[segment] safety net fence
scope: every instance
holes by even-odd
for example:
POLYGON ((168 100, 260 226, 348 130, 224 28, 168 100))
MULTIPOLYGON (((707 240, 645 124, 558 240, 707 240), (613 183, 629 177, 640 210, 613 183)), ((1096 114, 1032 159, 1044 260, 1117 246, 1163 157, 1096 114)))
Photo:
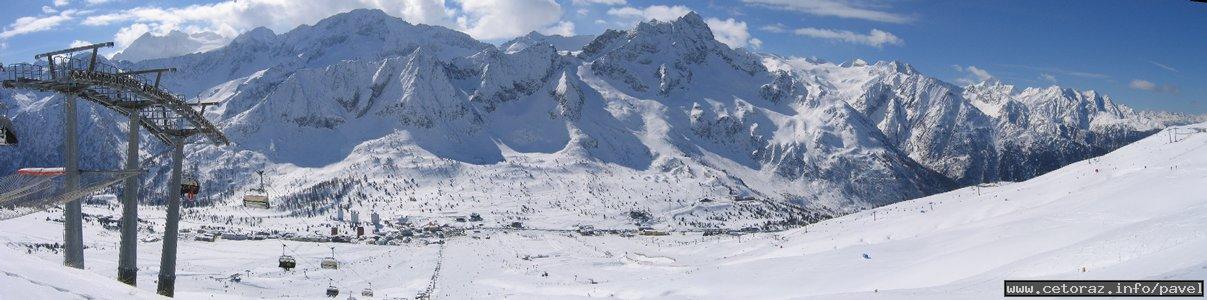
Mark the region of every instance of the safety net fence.
POLYGON ((78 188, 68 189, 65 182, 65 173, 63 168, 25 168, 13 174, 0 177, 0 220, 10 219, 49 209, 57 205, 79 199, 101 191, 112 185, 139 174, 138 172, 118 171, 80 171, 78 188))

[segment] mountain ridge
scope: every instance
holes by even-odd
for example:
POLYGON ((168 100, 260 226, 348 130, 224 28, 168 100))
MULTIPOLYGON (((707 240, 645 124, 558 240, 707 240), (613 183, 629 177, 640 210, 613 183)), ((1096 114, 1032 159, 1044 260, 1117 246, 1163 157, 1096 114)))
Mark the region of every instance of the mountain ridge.
POLYGON ((517 37, 500 45, 499 49, 506 51, 517 51, 524 48, 535 45, 551 45, 559 51, 564 51, 571 52, 578 51, 596 38, 596 35, 579 35, 567 36, 555 34, 550 35, 546 35, 533 31, 523 36, 517 37))

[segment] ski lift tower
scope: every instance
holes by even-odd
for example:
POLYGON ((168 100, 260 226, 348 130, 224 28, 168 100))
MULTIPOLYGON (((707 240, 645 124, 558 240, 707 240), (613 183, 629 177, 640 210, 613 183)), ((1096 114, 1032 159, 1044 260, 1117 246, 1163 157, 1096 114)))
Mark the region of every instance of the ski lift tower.
MULTIPOLYGON (((79 187, 78 143, 76 99, 81 98, 128 117, 129 126, 126 171, 139 171, 138 152, 139 128, 147 129, 148 133, 172 147, 172 156, 166 226, 160 270, 158 292, 166 296, 173 296, 182 174, 183 146, 191 137, 201 136, 215 145, 229 144, 227 138, 211 123, 202 116, 205 107, 214 103, 187 102, 182 95, 174 94, 159 87, 162 75, 176 69, 121 70, 115 66, 98 61, 99 48, 114 46, 112 42, 108 42, 44 53, 35 55, 35 60, 47 59, 45 64, 16 64, 3 68, 0 84, 5 88, 58 93, 64 95, 64 149, 65 188, 71 190, 79 187)), ((123 192, 123 207, 121 243, 119 261, 119 280, 133 286, 136 282, 137 208, 138 178, 134 177, 126 180, 123 192)), ((77 199, 65 205, 65 265, 82 269, 84 265, 83 252, 81 202, 77 199)))

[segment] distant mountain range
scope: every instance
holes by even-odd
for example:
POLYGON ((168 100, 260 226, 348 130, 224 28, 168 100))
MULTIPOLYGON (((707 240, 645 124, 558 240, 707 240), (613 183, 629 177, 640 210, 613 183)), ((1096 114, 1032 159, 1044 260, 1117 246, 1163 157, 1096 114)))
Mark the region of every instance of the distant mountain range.
POLYGON ((119 61, 132 61, 136 62, 145 60, 172 57, 193 53, 203 52, 222 47, 230 41, 215 33, 209 32, 190 34, 174 30, 165 35, 159 36, 147 33, 134 40, 128 47, 115 54, 111 59, 119 61))
POLYGON ((591 42, 597 37, 593 35, 578 35, 569 37, 558 35, 544 35, 536 32, 532 32, 524 36, 518 37, 499 46, 500 49, 506 51, 517 51, 525 47, 536 45, 551 45, 559 51, 578 51, 591 42))
MULTIPOLYGON (((1096 92, 1055 87, 1021 89, 993 81, 962 87, 926 76, 903 62, 852 62, 841 64, 736 50, 717 41, 701 17, 693 12, 671 22, 649 21, 627 30, 608 30, 598 36, 558 37, 532 33, 496 47, 447 28, 408 23, 375 10, 355 10, 280 34, 261 28, 244 33, 223 47, 202 51, 166 51, 164 42, 137 42, 116 57, 124 68, 174 67, 181 70, 165 79, 169 89, 221 105, 206 112, 235 143, 226 149, 202 144, 189 146, 188 163, 197 169, 211 200, 230 204, 251 185, 254 170, 268 170, 277 194, 292 201, 330 201, 331 197, 391 203, 407 196, 460 202, 480 210, 499 206, 521 217, 554 216, 603 220, 637 211, 649 212, 666 222, 719 224, 731 219, 772 220, 785 211, 740 205, 729 209, 702 209, 693 204, 700 199, 760 199, 832 215, 923 196, 982 182, 1023 180, 1113 150, 1170 125, 1202 121, 1200 116, 1135 111, 1096 92), (354 193, 330 187, 351 180, 375 188, 354 193), (473 201, 449 197, 449 193, 479 196, 473 201), (416 189, 407 179, 427 183, 427 189, 416 189), (593 213, 553 214, 587 208, 593 213), (523 207, 502 205, 523 200, 523 207), (145 53, 171 53, 165 58, 145 53)), ((60 105, 51 94, 0 91, 19 134, 39 137, 14 149, 1 149, 0 174, 21 167, 57 164, 60 105)), ((102 117, 113 113, 85 106, 85 165, 117 166, 124 148, 123 125, 102 117)), ((148 182, 162 182, 162 176, 148 176, 148 182)), ((193 39, 177 33, 170 40, 193 39)), ((147 157, 162 149, 149 147, 147 157)))

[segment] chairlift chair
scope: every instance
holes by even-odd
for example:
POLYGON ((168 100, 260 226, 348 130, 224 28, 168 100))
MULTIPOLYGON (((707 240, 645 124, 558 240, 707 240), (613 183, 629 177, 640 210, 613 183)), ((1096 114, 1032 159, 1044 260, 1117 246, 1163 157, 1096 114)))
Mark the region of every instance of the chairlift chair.
POLYGON ((339 289, 331 283, 328 288, 326 290, 326 294, 327 296, 333 298, 339 295, 339 289))
POLYGON ((361 292, 361 296, 364 297, 373 297, 374 295, 372 288, 371 283, 370 283, 369 287, 362 290, 361 292))
POLYGON ((296 260, 291 256, 286 254, 285 249, 286 251, 286 247, 283 243, 282 248, 282 254, 279 259, 279 267, 284 269, 284 270, 288 271, 296 267, 296 260))
POLYGON ((193 176, 188 176, 183 178, 181 184, 181 193, 187 197, 191 200, 199 193, 200 189, 200 185, 198 180, 193 176))
POLYGON ((271 208, 266 195, 255 193, 255 189, 251 192, 243 196, 243 205, 246 207, 256 208, 267 209, 271 208))
POLYGON ((332 252, 332 256, 324 258, 321 262, 321 268, 324 269, 338 269, 338 262, 334 257, 334 247, 331 247, 332 252))
POLYGON ((271 208, 264 184, 264 171, 257 171, 261 180, 260 187, 251 189, 243 198, 243 205, 247 207, 267 209, 271 208))
POLYGON ((288 271, 294 268, 296 268, 296 261, 292 256, 288 255, 282 255, 279 259, 279 267, 284 269, 284 270, 288 271))
POLYGON ((11 123, 7 117, 0 115, 0 146, 13 146, 17 145, 18 141, 14 131, 11 123))
POLYGON ((326 269, 338 269, 338 262, 332 257, 327 257, 322 260, 321 264, 321 268, 326 269))

